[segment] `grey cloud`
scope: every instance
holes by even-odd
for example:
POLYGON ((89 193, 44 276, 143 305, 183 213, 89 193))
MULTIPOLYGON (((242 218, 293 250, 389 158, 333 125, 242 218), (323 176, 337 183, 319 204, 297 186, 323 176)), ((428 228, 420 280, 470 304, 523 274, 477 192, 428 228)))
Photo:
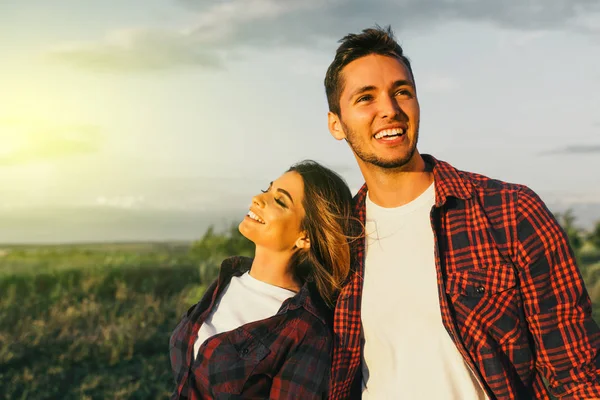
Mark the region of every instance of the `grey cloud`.
POLYGON ((220 52, 230 53, 241 50, 280 46, 312 49, 319 46, 330 50, 343 35, 377 24, 382 25, 390 24, 397 33, 408 30, 429 30, 451 21, 484 22, 500 27, 526 31, 561 30, 586 31, 590 16, 600 16, 600 4, 595 0, 509 0, 502 1, 462 0, 383 0, 374 3, 361 0, 176 0, 176 2, 197 15, 195 25, 184 31, 141 31, 127 33, 119 40, 107 40, 100 43, 75 46, 65 49, 54 50, 51 54, 56 58, 84 67, 124 70, 156 70, 183 66, 221 67, 220 52))
POLYGON ((542 155, 549 155, 572 154, 600 154, 600 145, 573 145, 569 146, 539 153, 542 155))
MULTIPOLYGON (((243 16, 245 9, 250 7, 250 3, 260 4, 264 8, 278 4, 279 12, 275 16, 266 14, 263 18, 238 19, 236 28, 227 38, 227 44, 234 45, 242 43, 266 45, 267 44, 314 45, 316 38, 339 38, 347 33, 376 24, 391 24, 395 30, 400 31, 407 29, 428 29, 445 22, 458 21, 488 22, 498 26, 523 30, 535 30, 546 29, 550 30, 576 28, 579 17, 600 11, 600 5, 594 0, 507 0, 500 2, 477 0, 416 0, 367 2, 360 0, 337 0, 323 1, 307 0, 303 2, 304 7, 296 7, 297 1, 285 0, 269 1, 241 0, 219 1, 216 6, 209 6, 206 1, 187 0, 188 4, 197 3, 199 15, 215 15, 228 16, 221 10, 228 10, 231 16, 243 16)), ((199 25, 197 32, 205 32, 212 27, 205 25, 199 25)), ((228 22, 216 19, 215 26, 228 22)))

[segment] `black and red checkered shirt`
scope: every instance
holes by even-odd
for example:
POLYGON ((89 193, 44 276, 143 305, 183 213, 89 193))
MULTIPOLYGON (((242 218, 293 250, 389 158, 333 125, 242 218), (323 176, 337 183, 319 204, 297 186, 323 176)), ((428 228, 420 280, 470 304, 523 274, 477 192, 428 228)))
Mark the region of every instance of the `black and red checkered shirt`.
MULTIPOLYGON (((539 197, 525 186, 505 183, 479 175, 457 170, 448 164, 425 154, 424 159, 433 169, 436 202, 430 215, 436 242, 435 251, 439 298, 444 326, 465 360, 476 374, 490 399, 550 399, 542 378, 547 379, 552 393, 558 397, 568 399, 600 398, 600 332, 591 315, 591 303, 564 232, 539 197)), ((334 348, 330 399, 349 399, 353 382, 355 390, 360 386, 361 343, 361 316, 360 312, 365 246, 362 239, 353 249, 354 271, 338 300, 334 315, 334 348)), ((363 186, 355 198, 355 215, 365 224, 367 186, 363 186)), ((418 303, 405 306, 418 307, 418 303)))
POLYGON ((319 299, 310 283, 306 283, 298 293, 284 302, 276 315, 266 319, 246 324, 234 330, 216 335, 208 339, 201 345, 196 360, 192 353, 199 329, 233 276, 240 276, 251 268, 252 259, 241 257, 231 257, 222 262, 219 278, 208 289, 200 302, 190 308, 174 331, 170 339, 170 356, 176 387, 171 399, 230 399, 234 398, 255 399, 324 399, 327 395, 331 362, 332 335, 331 330, 331 313, 319 299))

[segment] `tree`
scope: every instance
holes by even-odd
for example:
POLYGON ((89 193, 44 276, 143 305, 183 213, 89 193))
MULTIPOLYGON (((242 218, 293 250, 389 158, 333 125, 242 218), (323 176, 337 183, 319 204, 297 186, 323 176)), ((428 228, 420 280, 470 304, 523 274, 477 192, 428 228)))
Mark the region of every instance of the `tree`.
POLYGON ((193 243, 190 249, 190 256, 199 263, 200 271, 200 277, 202 282, 210 282, 216 278, 222 261, 226 258, 232 256, 253 256, 255 247, 254 244, 240 233, 236 224, 232 224, 229 229, 222 233, 215 233, 214 227, 210 226, 200 240, 193 243))
POLYGON ((578 255, 584 243, 583 233, 582 230, 575 225, 575 217, 572 209, 569 209, 563 213, 556 213, 555 215, 559 223, 565 231, 568 237, 569 243, 576 255, 578 255))
POLYGON ((215 233, 214 227, 210 226, 200 240, 192 244, 190 251, 193 256, 198 259, 203 260, 218 258, 224 258, 237 255, 250 256, 254 253, 254 244, 242 235, 237 228, 237 224, 232 224, 229 229, 222 233, 215 233))
POLYGON ((588 240, 592 243, 597 250, 600 250, 600 221, 598 221, 595 226, 589 234, 588 236, 588 240))

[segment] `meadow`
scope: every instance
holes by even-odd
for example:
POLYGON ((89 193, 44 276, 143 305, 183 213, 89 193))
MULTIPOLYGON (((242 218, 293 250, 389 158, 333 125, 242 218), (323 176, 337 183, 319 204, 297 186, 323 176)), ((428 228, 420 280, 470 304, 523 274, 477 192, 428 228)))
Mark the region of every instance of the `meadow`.
POLYGON ((215 278, 221 259, 230 254, 251 254, 251 244, 234 231, 216 234, 210 229, 199 242, 191 243, 149 243, 43 246, 5 246, 0 248, 0 398, 15 399, 166 399, 174 388, 168 356, 168 339, 182 314, 202 296, 207 283, 215 278))
MULTIPOLYGON (((199 241, 191 243, 131 243, 42 246, 0 246, 0 398, 17 399, 167 399, 173 388, 168 352, 169 336, 184 312, 201 297, 206 287, 216 276, 220 262, 225 256, 237 254, 250 255, 253 246, 232 227, 224 232, 216 232, 211 227, 199 241)), ((600 248, 592 232, 585 234, 566 221, 566 227, 577 254, 587 287, 595 303, 594 314, 596 321, 600 321, 600 248)))

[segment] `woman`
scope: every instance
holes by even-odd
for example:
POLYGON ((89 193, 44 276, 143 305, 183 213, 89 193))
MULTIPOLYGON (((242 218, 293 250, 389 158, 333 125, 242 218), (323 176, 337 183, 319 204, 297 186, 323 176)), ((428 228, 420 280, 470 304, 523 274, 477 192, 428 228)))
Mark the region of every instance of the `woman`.
POLYGON ((331 307, 340 288, 349 271, 350 255, 348 242, 351 195, 349 188, 339 175, 315 162, 305 161, 292 166, 286 173, 272 183, 266 191, 254 197, 248 213, 239 226, 239 231, 256 245, 254 258, 232 257, 223 261, 218 279, 209 288, 199 303, 190 308, 171 336, 170 345, 171 361, 177 385, 171 399, 229 399, 233 398, 320 399, 327 396, 332 340, 330 329, 331 307))

